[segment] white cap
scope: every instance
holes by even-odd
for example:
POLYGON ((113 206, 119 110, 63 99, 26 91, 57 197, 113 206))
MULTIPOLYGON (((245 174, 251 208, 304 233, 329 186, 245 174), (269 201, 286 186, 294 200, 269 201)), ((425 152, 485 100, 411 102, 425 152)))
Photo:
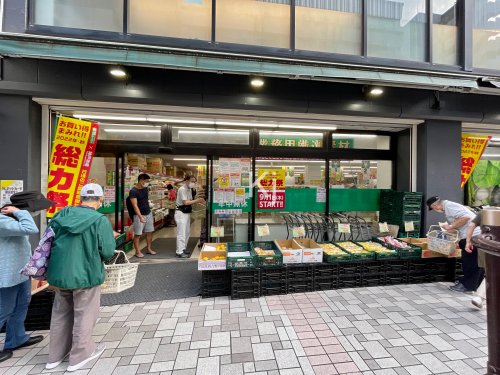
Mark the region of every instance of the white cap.
POLYGON ((99 184, 91 183, 84 185, 81 190, 80 195, 82 197, 100 197, 104 196, 104 194, 102 188, 99 184))

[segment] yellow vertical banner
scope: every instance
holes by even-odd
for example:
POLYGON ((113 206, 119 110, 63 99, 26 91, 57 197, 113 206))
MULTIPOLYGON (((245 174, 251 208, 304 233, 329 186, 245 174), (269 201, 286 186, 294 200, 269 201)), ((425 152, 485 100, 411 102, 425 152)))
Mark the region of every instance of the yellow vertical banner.
POLYGON ((463 188, 465 184, 468 180, 482 155, 488 143, 491 138, 491 136, 469 134, 462 134, 461 149, 461 187, 463 188))
POLYGON ((48 189, 47 198, 57 203, 47 210, 47 217, 51 217, 61 209, 69 205, 78 205, 80 202, 80 190, 87 182, 93 157, 97 143, 98 133, 98 125, 90 122, 61 116, 58 120, 58 123, 52 147, 48 180, 48 189))

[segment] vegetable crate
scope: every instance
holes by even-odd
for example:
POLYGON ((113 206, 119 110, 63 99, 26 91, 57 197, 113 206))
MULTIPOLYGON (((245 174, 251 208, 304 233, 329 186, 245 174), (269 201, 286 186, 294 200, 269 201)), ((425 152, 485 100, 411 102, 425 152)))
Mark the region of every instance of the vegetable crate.
POLYGON ((227 243, 227 258, 226 269, 230 270, 233 269, 242 269, 255 268, 257 263, 255 251, 251 248, 249 243, 227 243), (231 257, 230 254, 232 252, 249 252, 251 256, 245 256, 231 257))
POLYGON ((260 267, 279 267, 283 265, 283 257, 281 251, 279 251, 274 241, 254 241, 250 243, 252 251, 256 252, 257 266, 260 267), (259 255, 258 251, 255 251, 256 248, 259 248, 263 250, 271 250, 275 253, 272 255, 259 255))

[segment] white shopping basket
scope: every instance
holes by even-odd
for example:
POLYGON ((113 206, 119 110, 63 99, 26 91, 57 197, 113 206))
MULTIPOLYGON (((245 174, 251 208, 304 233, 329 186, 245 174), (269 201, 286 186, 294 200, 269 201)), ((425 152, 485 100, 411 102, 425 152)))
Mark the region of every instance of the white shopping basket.
POLYGON ((459 233, 457 230, 453 230, 443 231, 439 225, 431 225, 427 234, 428 242, 428 248, 429 250, 447 255, 453 254, 456 248, 456 244, 459 239, 459 233))
POLYGON ((127 258, 126 254, 122 251, 117 250, 115 255, 109 262, 109 264, 104 264, 106 275, 105 280, 101 287, 101 293, 104 294, 119 293, 134 286, 139 264, 137 263, 130 263, 127 258))

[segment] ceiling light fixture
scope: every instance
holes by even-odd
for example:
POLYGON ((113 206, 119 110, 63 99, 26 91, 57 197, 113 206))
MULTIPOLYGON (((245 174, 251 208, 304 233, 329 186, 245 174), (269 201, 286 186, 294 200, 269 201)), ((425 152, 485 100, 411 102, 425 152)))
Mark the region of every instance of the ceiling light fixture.
POLYGON ((334 133, 336 134, 332 134, 332 138, 342 137, 359 138, 374 138, 378 136, 374 134, 360 134, 334 133))
POLYGON ((146 121, 146 117, 142 116, 122 116, 116 115, 118 116, 110 115, 102 115, 82 114, 73 114, 74 117, 81 119, 90 119, 103 120, 124 121, 137 121, 139 122, 146 121))
POLYGON ((369 94, 374 96, 378 96, 383 94, 384 90, 383 89, 378 87, 374 87, 369 90, 369 94))
POLYGON ((321 133, 301 132, 292 132, 272 131, 268 131, 270 132, 263 131, 265 132, 260 132, 261 135, 269 135, 274 136, 272 135, 281 136, 315 136, 319 138, 323 136, 321 133))
POLYGON ((168 123, 172 123, 187 124, 214 125, 215 122, 213 120, 193 119, 183 119, 169 118, 153 117, 147 116, 147 121, 150 122, 168 123))
POLYGON ((319 126, 311 125, 306 125, 286 124, 279 124, 278 126, 279 128, 294 129, 301 129, 320 130, 331 130, 333 131, 337 130, 337 126, 329 126, 317 125, 319 126))
POLYGON ((106 132, 111 133, 161 133, 161 129, 102 129, 106 132))
POLYGON ((275 123, 268 123, 250 122, 246 122, 226 121, 218 121, 218 120, 214 122, 216 125, 229 126, 240 126, 257 127, 276 128, 279 126, 275 123))
POLYGON ((255 77, 251 79, 250 83, 252 87, 256 88, 260 88, 264 86, 265 82, 263 79, 258 77, 255 77))
POLYGON ((110 74, 118 78, 125 78, 127 75, 127 73, 125 69, 121 66, 113 66, 110 70, 110 74))
POLYGON ((206 158, 173 158, 174 161, 206 161, 206 158))

